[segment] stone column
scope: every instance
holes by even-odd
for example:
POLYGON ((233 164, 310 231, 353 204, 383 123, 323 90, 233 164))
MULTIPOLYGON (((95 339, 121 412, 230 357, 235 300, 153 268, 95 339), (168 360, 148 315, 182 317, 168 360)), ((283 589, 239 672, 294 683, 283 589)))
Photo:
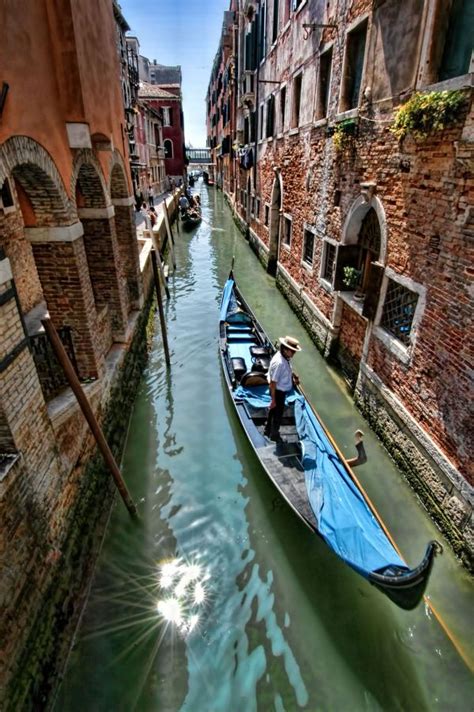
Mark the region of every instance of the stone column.
POLYGON ((32 245, 35 262, 50 316, 56 328, 67 325, 72 328, 74 347, 80 378, 98 378, 101 373, 104 355, 101 336, 97 323, 97 316, 83 237, 83 227, 80 222, 69 226, 57 227, 25 228, 25 236, 32 245))
POLYGON ((113 205, 106 208, 83 208, 78 211, 84 230, 84 242, 94 297, 97 308, 107 306, 110 314, 113 337, 115 341, 125 341, 126 335, 129 303, 126 276, 121 262, 114 220, 115 211, 113 205))
POLYGON ((132 309, 140 309, 143 303, 143 283, 140 268, 138 245, 136 233, 135 214, 134 206, 136 201, 133 196, 126 198, 120 198, 112 200, 115 210, 115 225, 121 263, 123 267, 126 279, 130 304, 132 309))

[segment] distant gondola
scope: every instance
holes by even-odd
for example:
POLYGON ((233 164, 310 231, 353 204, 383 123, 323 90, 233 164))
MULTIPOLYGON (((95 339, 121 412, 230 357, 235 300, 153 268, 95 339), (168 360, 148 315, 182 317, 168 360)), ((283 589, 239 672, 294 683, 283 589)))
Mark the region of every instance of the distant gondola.
POLYGON ((182 212, 181 217, 182 224, 185 229, 191 229, 199 225, 202 219, 200 210, 187 210, 182 212))
MULTIPOLYGON (((443 548, 435 541, 429 542, 423 562, 411 570, 402 559, 378 514, 370 502, 350 467, 317 414, 297 386, 288 397, 281 429, 284 443, 274 443, 263 434, 270 398, 266 375, 269 363, 275 349, 238 290, 231 272, 223 291, 219 327, 221 361, 227 386, 243 428, 265 471, 288 504, 306 525, 321 537, 338 556, 403 609, 412 609, 419 603, 425 591, 435 554, 443 548)), ((358 442, 358 461, 352 461, 352 467, 366 461, 363 445, 358 442)))

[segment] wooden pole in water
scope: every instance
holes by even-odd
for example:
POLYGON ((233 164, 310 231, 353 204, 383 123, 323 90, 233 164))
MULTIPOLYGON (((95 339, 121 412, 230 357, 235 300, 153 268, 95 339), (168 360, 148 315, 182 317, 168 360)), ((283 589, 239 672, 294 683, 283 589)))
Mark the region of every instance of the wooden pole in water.
POLYGON ((169 369, 170 366, 170 359, 166 328, 161 291, 161 286, 157 262, 161 259, 158 252, 158 260, 155 249, 151 249, 151 256, 154 278, 155 287, 157 298, 160 322, 163 344, 165 355, 165 360, 169 369))
POLYGON ((176 268, 176 264, 174 252, 174 239, 171 227, 167 204, 165 199, 163 203, 164 207, 164 212, 165 224, 168 238, 170 254, 172 259, 173 269, 175 272, 176 268))
POLYGON ((166 295, 168 300, 170 297, 170 292, 167 283, 163 268, 163 263, 160 250, 158 241, 155 233, 152 231, 151 236, 152 234, 152 239, 153 249, 158 257, 157 262, 157 267, 159 271, 159 274, 161 278, 161 282, 164 286, 166 295))
POLYGON ((122 476, 119 468, 79 381, 78 377, 67 354, 54 326, 50 319, 42 319, 41 321, 56 356, 76 397, 80 407, 87 421, 105 461, 111 473, 120 494, 131 516, 138 517, 136 506, 132 500, 122 476))

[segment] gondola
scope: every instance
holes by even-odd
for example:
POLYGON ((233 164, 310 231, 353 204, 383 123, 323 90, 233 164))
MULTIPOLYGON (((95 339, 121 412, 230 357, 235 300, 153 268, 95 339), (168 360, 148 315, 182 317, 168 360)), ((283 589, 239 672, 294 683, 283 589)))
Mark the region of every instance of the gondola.
POLYGON ((201 211, 197 212, 199 213, 187 211, 182 212, 181 216, 182 224, 185 229, 192 229, 201 223, 202 218, 200 212, 201 211))
POLYGON ((357 459, 346 461, 316 412, 305 397, 301 388, 296 386, 287 397, 281 429, 282 443, 274 443, 263 434, 270 398, 266 375, 270 361, 275 349, 239 291, 231 272, 223 290, 219 321, 219 342, 221 362, 228 390, 243 428, 264 470, 287 503, 309 529, 319 535, 333 551, 351 567, 403 609, 412 610, 423 597, 436 554, 443 549, 437 541, 429 541, 423 561, 412 570, 404 562, 387 530, 354 474, 350 465, 362 464, 366 459, 362 441, 357 444, 357 459))

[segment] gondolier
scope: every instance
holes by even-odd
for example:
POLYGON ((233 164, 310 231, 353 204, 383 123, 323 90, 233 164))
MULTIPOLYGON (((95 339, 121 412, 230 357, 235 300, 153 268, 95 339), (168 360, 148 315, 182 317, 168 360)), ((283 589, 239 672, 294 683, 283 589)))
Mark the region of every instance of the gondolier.
POLYGON ((291 360, 295 353, 302 350, 297 339, 289 336, 279 338, 280 348, 273 357, 270 363, 268 373, 268 380, 271 397, 271 402, 267 421, 264 432, 265 436, 276 442, 283 442, 279 432, 285 405, 286 394, 292 390, 294 383, 298 384, 298 377, 292 373, 291 360))

